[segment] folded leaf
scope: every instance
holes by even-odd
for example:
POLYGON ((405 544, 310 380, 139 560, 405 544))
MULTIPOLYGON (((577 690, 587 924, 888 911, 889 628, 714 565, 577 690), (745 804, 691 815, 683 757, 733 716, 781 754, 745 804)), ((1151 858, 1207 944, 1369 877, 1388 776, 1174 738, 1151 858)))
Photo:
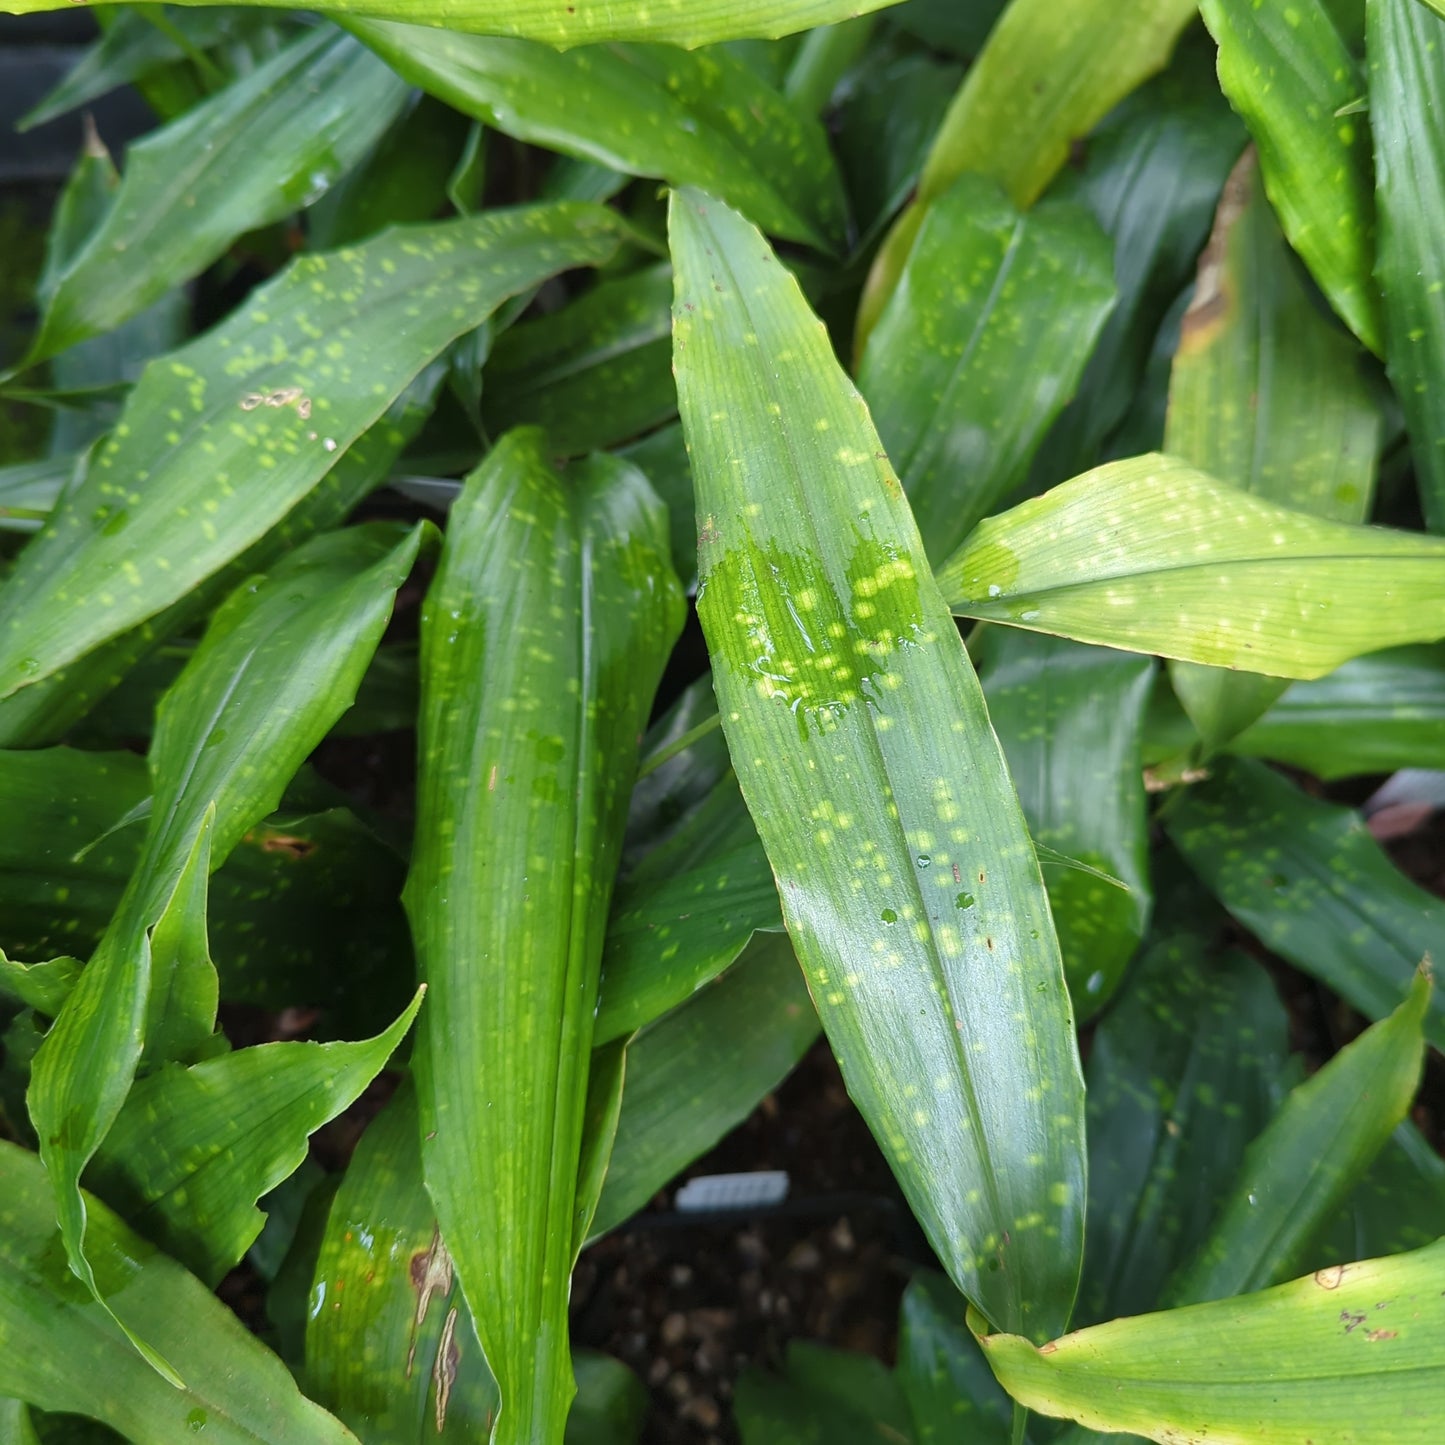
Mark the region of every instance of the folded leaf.
POLYGON ((0 1195, 5 1201, 5 1224, 0 1241, 0 1393, 45 1409, 99 1418, 136 1445, 173 1445, 204 1430, 206 1440, 236 1445, 353 1445, 356 1438, 332 1416, 299 1394, 288 1371, 204 1285, 130 1229, 98 1200, 87 1201, 92 1221, 90 1248, 100 1288, 128 1329, 151 1340, 184 1370, 190 1386, 179 1390, 159 1377, 130 1347, 103 1307, 74 1285, 56 1232, 50 1186, 38 1157, 9 1143, 0 1141, 0 1195))
POLYGON ((931 559, 941 561, 957 549, 971 529, 1022 481, 1034 450, 1074 388, 1114 299, 1113 261, 1107 240, 1089 214, 1076 204, 1048 202, 1023 215, 987 179, 965 175, 930 205, 906 267, 863 352, 857 381, 905 490, 931 559))
POLYGON ((105 217, 48 286, 43 321, 26 360, 32 364, 118 325, 216 260, 237 237, 307 205, 368 152, 400 111, 407 94, 406 84, 353 39, 322 27, 305 33, 273 57, 130 148, 123 181, 105 217))
POLYGON ((675 192, 671 206, 675 367, 697 491, 700 617, 708 641, 720 714, 739 781, 778 882, 784 919, 847 1082, 941 1260, 959 1285, 991 1315, 1043 1336, 1067 1318, 1076 1284, 1082 1220, 1082 1096, 1068 996, 1037 862, 969 661, 929 571, 917 529, 863 406, 796 285, 751 225, 721 204, 696 192, 675 192))
POLYGON ((408 80, 454 107, 516 137, 620 171, 710 188, 753 215, 766 230, 825 249, 840 248, 845 224, 842 188, 820 122, 802 113, 725 50, 691 53, 664 46, 613 45, 562 52, 534 41, 488 38, 368 19, 348 19, 345 25, 408 80))
POLYGON ((357 248, 298 258, 218 328, 149 367, 131 395, 113 439, 100 451, 84 481, 26 548, 0 592, 0 698, 37 681, 173 603, 264 535, 320 483, 345 451, 449 342, 478 325, 506 297, 534 286, 557 270, 599 262, 614 252, 620 232, 615 218, 600 207, 561 202, 388 232, 357 248))
POLYGON ((1339 524, 1292 511, 1230 488, 1175 458, 1151 454, 1105 465, 982 523, 937 577, 955 613, 1125 649, 1287 677, 1317 677, 1359 653, 1445 635, 1445 541, 1408 532, 1339 524))
MULTIPOLYGON (((1268 767, 1245 760, 1219 761, 1209 782, 1185 789, 1164 818, 1171 839, 1228 911, 1273 951, 1332 988, 1367 1017, 1382 1019, 1394 1010, 1422 960, 1445 958, 1445 903, 1409 881, 1378 846, 1355 811, 1310 798, 1268 767)), ((1436 1048, 1445 1049, 1445 1004, 1437 993, 1432 996, 1424 1032, 1436 1048)))
POLYGON ((1200 1438, 1277 1445, 1287 1442, 1387 1438, 1402 1445, 1425 1445, 1438 1439, 1445 1414, 1439 1389, 1445 1357, 1445 1240, 1409 1254, 1322 1269, 1313 1275, 1257 1294, 1112 1322, 1072 1334, 1037 1349, 1016 1336, 990 1335, 979 1339, 998 1377, 1017 1401, 1042 1414, 1066 1417, 1105 1431, 1131 1431, 1161 1442, 1200 1438), (1360 1400, 1371 1400, 1370 1419, 1361 1423, 1360 1400))
POLYGON ((1334 308, 1366 346, 1378 354, 1382 349, 1380 299, 1374 276, 1374 224, 1369 125, 1364 114, 1344 113, 1365 94, 1365 80, 1339 31, 1327 0, 1293 0, 1289 6, 1255 4, 1252 0, 1201 0, 1200 10, 1219 47, 1219 81, 1226 95, 1247 123, 1258 147, 1265 189, 1291 244, 1304 260, 1334 308))
POLYGON ((425 1179, 501 1396, 497 1441, 558 1441, 573 1390, 566 1321, 579 1162, 601 951, 636 748, 664 662, 681 624, 681 592, 670 570, 664 514, 640 473, 615 459, 596 457, 560 476, 548 465, 545 438, 535 429, 518 429, 498 444, 452 508, 442 560, 423 611, 418 834, 405 896, 421 970, 433 990, 415 1057, 425 1179))
POLYGON ((1375 145, 1379 231, 1375 272, 1384 300, 1384 345, 1387 368, 1406 417, 1423 508, 1431 531, 1445 532, 1445 323, 1445 288, 1436 284, 1445 274, 1445 138, 1439 120, 1440 95, 1445 94, 1445 19, 1428 15, 1419 0, 1368 0, 1369 114, 1375 145))
MULTIPOLYGON (((1354 340, 1325 319, 1298 276, 1259 183, 1253 151, 1240 161, 1225 190, 1189 309, 1184 316, 1171 376, 1164 450, 1228 484, 1285 506, 1340 522, 1363 523, 1372 505, 1382 419, 1360 365, 1362 355, 1354 340)), ((1284 681, 1175 662, 1169 671, 1176 691, 1210 752, 1258 718, 1289 684, 1284 681)))
POLYGON ((1290 1094, 1269 1126, 1252 1142, 1238 1177, 1197 1258, 1170 1284, 1163 1303, 1198 1303, 1245 1293, 1291 1277, 1308 1264, 1313 1240, 1405 1118, 1421 1081, 1425 1044, 1422 1027, 1431 993, 1430 972, 1422 967, 1405 1002, 1389 1018, 1371 1027, 1290 1094))

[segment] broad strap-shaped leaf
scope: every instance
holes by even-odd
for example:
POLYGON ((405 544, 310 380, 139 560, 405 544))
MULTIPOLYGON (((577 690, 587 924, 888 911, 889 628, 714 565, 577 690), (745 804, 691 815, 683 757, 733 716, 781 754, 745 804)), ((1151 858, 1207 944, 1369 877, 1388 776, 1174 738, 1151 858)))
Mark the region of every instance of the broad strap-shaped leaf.
POLYGON ((1199 0, 1204 20, 1219 47, 1219 83, 1248 125, 1258 146, 1263 183, 1290 243, 1304 260, 1335 310, 1372 352, 1382 352, 1380 298, 1373 274, 1375 213, 1367 116, 1350 110, 1366 93, 1365 78, 1340 33, 1327 0, 1292 0, 1289 5, 1257 4, 1252 0, 1199 0))
POLYGON ((1445 541, 1419 534, 1342 524, 1287 509, 1224 485, 1184 462, 1157 453, 1106 464, 983 523, 939 573, 939 582, 955 613, 1108 646, 1286 677, 1316 678, 1361 652, 1445 636, 1445 541))
POLYGON ((356 1445, 350 1430, 298 1392, 289 1372, 203 1284, 137 1234, 99 1201, 88 1201, 92 1222, 91 1251, 100 1288, 128 1329, 151 1340, 183 1369, 190 1385, 179 1390, 158 1376, 133 1350, 103 1307, 74 1285, 56 1232, 51 1191, 39 1158, 12 1144, 0 1141, 0 1188, 5 1220, 0 1245, 0 1393, 46 1409, 99 1418, 136 1445, 173 1445, 203 1431, 206 1439, 234 1445, 356 1445))
POLYGON ((119 1113, 139 1063, 196 1057, 214 1025, 216 982, 203 937, 207 866, 219 863, 256 820, 272 810, 297 767, 348 704, 421 544, 421 528, 398 540, 395 527, 383 526, 326 536, 295 553, 265 582, 244 585, 218 614, 192 661, 164 701, 151 756, 155 787, 145 850, 111 924, 35 1059, 28 1098, 43 1157, 52 1178, 67 1256, 78 1277, 96 1288, 83 1251, 85 1212, 77 1180, 119 1113), (190 923, 172 943, 170 927, 190 923))
POLYGON ((1314 1246, 1319 1263, 1344 1263, 1363 1254, 1400 1253, 1431 1243, 1439 1234, 1439 1222, 1445 1215, 1445 1161, 1412 1122, 1401 1125, 1349 1197, 1343 1209, 1314 1246))
POLYGON ((843 192, 820 122, 800 112, 737 58, 722 50, 692 53, 665 46, 619 45, 564 51, 532 41, 483 37, 374 20, 349 19, 346 25, 407 79, 456 108, 518 138, 626 173, 707 187, 754 215, 765 230, 827 250, 842 247, 844 223, 843 192))
POLYGON ((309 1297, 305 1334, 306 1384, 311 1396, 361 1433, 363 1441, 413 1445, 436 1441, 458 1444, 488 1439, 498 1404, 497 1388, 478 1345, 452 1259, 436 1227, 435 1212, 423 1183, 415 1095, 406 1081, 361 1138, 329 1211, 309 1297))
MULTIPOLYGON (((330 0, 323 0, 312 8, 330 14, 360 13, 480 34, 519 36, 563 47, 621 40, 646 40, 691 47, 744 38, 775 38, 883 8, 897 0, 579 0, 561 7, 550 0, 330 0)), ((0 8, 9 13, 22 14, 61 8, 60 0, 5 0, 0 8)), ((290 9, 289 0, 258 0, 261 4, 290 9)), ((211 4, 215 0, 178 0, 182 4, 211 4)))
POLYGON ((735 1415, 743 1445, 820 1445, 829 1440, 851 1445, 911 1445, 909 1409, 895 1377, 877 1357, 832 1349, 802 1339, 788 1344, 785 1374, 779 1377, 753 1366, 745 1369, 738 1382, 735 1415))
POLYGON ((758 934, 726 973, 641 1030, 628 1044, 621 1104, 605 1180, 590 1231, 595 1239, 643 1208, 655 1193, 745 1119, 768 1093, 779 1085, 819 1035, 818 1021, 788 940, 780 934, 758 934))
POLYGON ((636 749, 664 661, 681 625, 681 591, 670 569, 664 512, 639 471, 601 456, 559 475, 550 467, 544 436, 521 428, 505 437, 471 478, 451 513, 442 559, 423 611, 418 834, 405 896, 421 969, 432 990, 415 1057, 425 1179, 502 1398, 497 1441, 559 1441, 572 1389, 566 1318, 579 1159, 601 953, 636 749))
POLYGON ((307 205, 370 150, 402 108, 407 92, 405 83, 355 40, 321 27, 301 35, 281 52, 129 149, 124 179, 105 217, 51 283, 41 327, 26 360, 37 363, 86 338, 110 330, 216 260, 237 237, 307 205))
POLYGON ((1047 870, 1044 877, 1076 1014, 1085 1018, 1100 1009, 1113 993, 1143 935, 1151 911, 1147 806, 1141 767, 1141 736, 1155 668, 1148 659, 1007 629, 989 629, 984 635, 977 659, 992 724, 1002 745, 1033 840, 1117 878, 1125 887, 1115 887, 1077 868, 1047 870))
POLYGON ((1087 211, 1073 203, 1046 203, 1023 215, 985 178, 966 175, 936 199, 928 211, 899 283, 868 340, 857 381, 906 492, 931 559, 940 561, 952 554, 976 524, 1023 480, 1034 450, 1074 388, 1114 299, 1113 260, 1107 239, 1087 211))
MULTIPOLYGON (((1410 882, 1381 850, 1355 811, 1310 798, 1269 768, 1247 759, 1219 760, 1209 781, 1184 790, 1164 818, 1171 839, 1229 912, 1277 954, 1328 985, 1368 1017, 1380 1019, 1394 1011, 1423 959, 1445 958, 1445 903, 1410 882)), ((1424 1033, 1437 1048, 1445 1049, 1445 1004, 1437 993, 1432 996, 1424 1033)))
POLYGON ((82 966, 79 960, 65 955, 32 964, 11 960, 0 950, 0 996, 6 996, 26 1006, 52 1017, 57 1014, 71 990, 82 966))
POLYGON ((1445 532, 1445 306, 1445 186, 1445 132, 1438 112, 1445 89, 1445 13, 1435 17, 1425 11, 1422 0, 1368 0, 1369 117, 1374 138, 1379 229, 1375 272, 1384 302, 1384 350, 1387 368, 1406 417, 1424 514, 1432 532, 1445 532))
POLYGON ((648 1391, 630 1368, 613 1357, 593 1351, 578 1350, 572 1357, 578 1392, 573 1411, 569 1418, 566 1439, 567 1445, 636 1445, 650 1404, 648 1391))
POLYGON ((1049 0, 1011 0, 955 97, 935 137, 912 205, 899 218, 873 265, 860 308, 858 336, 862 346, 899 280, 928 206, 960 176, 974 171, 995 179, 1021 209, 1031 206, 1066 162, 1070 147, 1134 88, 1165 65, 1181 31, 1197 11, 1197 0, 1078 0, 1063 9, 1049 0))
POLYGON ((1445 1416, 1439 1383, 1445 1368, 1445 1245, 1445 1239, 1413 1253, 1325 1269, 1260 1293, 1102 1324, 1037 1348, 1017 1336, 991 1335, 980 1340, 996 1374, 1014 1399, 1039 1413, 1073 1419, 1099 1430, 1130 1431, 1161 1442, 1203 1438, 1280 1445, 1286 1442, 1386 1438, 1401 1445, 1428 1445, 1438 1439, 1445 1416), (1361 1400, 1370 1400, 1370 1419, 1361 1424, 1361 1400))
POLYGON ((676 397, 670 369, 670 268, 660 264, 615 280, 604 281, 562 310, 508 329, 495 343, 484 370, 481 415, 488 429, 498 434, 515 425, 540 425, 547 434, 550 446, 560 455, 574 455, 615 445, 648 431, 676 415, 676 397))
POLYGON ((1313 1261, 1308 1256, 1315 1237, 1406 1117, 1420 1082, 1425 1046, 1422 1028, 1431 992, 1430 974, 1422 967, 1406 1000, 1390 1017, 1371 1027, 1292 1092, 1268 1127, 1251 1144, 1240 1173, 1196 1260, 1173 1281, 1164 1303, 1198 1303, 1252 1291, 1288 1279, 1313 1261))
POLYGON ((739 781, 778 882, 784 919, 848 1085, 950 1276, 992 1317, 1043 1337, 1068 1316, 1076 1284, 1082 1224, 1082 1093, 1068 996, 1038 864, 970 663, 929 569, 915 523, 859 396, 839 368, 823 329, 755 229, 719 202, 695 192, 675 192, 671 206, 675 366, 695 479, 699 527, 699 612, 713 661, 714 690, 739 781))
MULTIPOLYGON (((1324 318, 1292 267, 1290 255, 1260 186, 1253 150, 1240 161, 1225 190, 1189 309, 1185 312, 1171 374, 1164 450, 1231 485, 1284 506, 1342 522, 1366 521, 1373 498, 1382 419, 1360 366, 1361 352, 1353 339, 1324 318)), ((1210 752, 1258 718, 1288 685, 1287 681, 1175 663, 1171 668, 1172 684, 1210 752)))
POLYGON ((88 1172, 92 1187, 138 1228, 212 1287, 239 1261, 262 1228, 265 1217, 254 1202, 290 1175, 302 1163, 309 1135, 352 1103, 385 1065, 410 1026, 422 999, 420 991, 400 1018, 378 1037, 354 1043, 279 1042, 240 1049, 187 1068, 171 1063, 136 1084, 88 1172))
POLYGON ((1406 766, 1445 770, 1445 644, 1390 649, 1361 656, 1319 679, 1294 683, 1257 723, 1230 743, 1230 751, 1286 763, 1326 780, 1363 774, 1390 773, 1406 766))
POLYGON ((1101 1022, 1092 1042, 1088 1071, 1090 1166, 1086 1263, 1080 1290, 1079 1319, 1089 1323, 1155 1308, 1168 1277, 1197 1254, 1253 1140, 1266 1125, 1285 1086, 1288 1052, 1288 1019, 1265 969, 1238 951, 1212 952, 1201 943, 1215 922, 1186 892, 1173 887, 1161 897, 1161 916, 1173 920, 1173 930, 1156 938, 1146 950, 1116 1006, 1101 1022))
POLYGON ((257 541, 323 480, 337 460, 448 343, 480 324, 502 301, 562 269, 601 262, 614 252, 621 231, 611 213, 592 205, 557 203, 389 232, 358 248, 300 257, 215 330, 149 367, 132 393, 113 438, 99 453, 86 478, 27 547, 0 593, 0 698, 31 684, 160 611, 257 541))
POLYGON ((62 453, 33 461, 13 464, 0 469, 0 531, 31 532, 38 530, 64 490, 73 480, 82 459, 75 454, 62 453))

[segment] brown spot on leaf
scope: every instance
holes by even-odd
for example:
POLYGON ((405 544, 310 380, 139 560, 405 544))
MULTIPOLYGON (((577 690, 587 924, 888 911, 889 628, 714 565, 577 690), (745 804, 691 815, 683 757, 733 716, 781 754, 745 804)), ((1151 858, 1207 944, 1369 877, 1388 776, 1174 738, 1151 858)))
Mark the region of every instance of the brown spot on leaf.
POLYGON ((414 1253, 409 1262, 410 1281, 418 1297, 413 1319, 405 1375, 410 1379, 414 1365, 417 1335, 426 1318, 433 1295, 444 1297, 450 1294, 454 1277, 452 1260, 435 1225, 428 1250, 414 1253))
POLYGON ((1398 1331, 1378 1329, 1367 1331, 1365 1339, 1369 1342, 1374 1343, 1398 1338, 1398 1331))
POLYGON ((456 1307, 452 1307, 445 1318, 432 1373, 435 1392, 435 1426, 439 1434, 443 1431, 451 1392, 455 1382, 460 1359, 460 1347, 455 1340, 455 1329, 458 1313, 456 1307))
POLYGON ((1327 1290, 1333 1290, 1339 1287, 1344 1275, 1344 1265, 1335 1265, 1315 1272, 1313 1277, 1316 1284, 1320 1287, 1327 1290))
POLYGON ((260 848, 263 853, 283 854, 297 860, 307 857, 316 850, 316 845, 313 840, 272 830, 264 829, 259 831, 254 830, 245 836, 245 841, 252 843, 260 848))
POLYGON ((1225 185, 1209 240, 1200 258, 1193 299, 1181 322, 1178 354, 1185 357, 1205 349, 1213 343, 1235 303, 1226 267, 1229 238, 1252 197, 1257 161, 1251 146, 1244 152, 1225 185))

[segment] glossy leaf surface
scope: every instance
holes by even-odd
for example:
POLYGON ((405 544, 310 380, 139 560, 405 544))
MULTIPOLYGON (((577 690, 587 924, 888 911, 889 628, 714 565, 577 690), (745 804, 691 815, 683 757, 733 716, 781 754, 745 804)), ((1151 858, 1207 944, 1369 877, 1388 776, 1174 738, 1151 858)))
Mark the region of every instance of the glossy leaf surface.
POLYGON ((1105 465, 982 523, 939 573, 939 583, 956 613, 1109 646, 1287 677, 1317 677, 1359 653, 1445 635, 1445 542, 1418 534, 1329 522, 1240 492, 1173 458, 1151 454, 1105 465))
POLYGON ((591 1229, 593 1238, 602 1235, 644 1207, 656 1192, 749 1115, 761 1099, 784 1079, 818 1035, 818 1021, 788 940, 781 935, 759 934, 729 971, 641 1031, 628 1046, 621 1109, 607 1173, 591 1229))
POLYGON ((1373 273, 1375 210, 1371 170, 1369 125, 1364 114, 1341 114, 1366 93, 1365 78, 1341 35, 1326 0, 1300 0, 1287 6, 1253 4, 1253 0, 1201 0, 1200 10, 1219 47, 1219 79, 1224 92, 1248 124, 1258 147, 1264 186, 1292 246, 1305 261, 1333 307, 1373 352, 1382 351, 1380 300, 1373 273))
POLYGON ((305 1332, 306 1383, 310 1394, 358 1432, 365 1445, 422 1445, 422 1441, 469 1442, 487 1438, 498 1404, 496 1386, 480 1350, 451 1257, 437 1230, 434 1209, 423 1184, 415 1096, 405 1083, 363 1135, 330 1208, 310 1290, 305 1332))
MULTIPOLYGON (((1293 270, 1290 255, 1260 186, 1252 151, 1239 164, 1225 190, 1181 333, 1171 372, 1165 450, 1230 485, 1288 507, 1341 522, 1365 522, 1372 503, 1381 425, 1379 413, 1362 371, 1359 347, 1325 318, 1293 270)), ((1173 686, 1211 751, 1257 719, 1288 683, 1178 662, 1170 668, 1173 686)))
POLYGON ((1420 0, 1367 0, 1370 122, 1374 137, 1379 230, 1375 270, 1384 300, 1384 343, 1388 371, 1407 418, 1424 515, 1432 531, 1445 531, 1445 338, 1445 288, 1437 284, 1445 275, 1445 132, 1438 112, 1445 89, 1445 16, 1427 14, 1420 0))
POLYGON ((672 199, 675 369, 697 492, 701 619, 711 654, 720 714, 742 790, 777 878, 785 921, 847 1082, 937 1252, 958 1284, 991 1314, 1042 1336, 1066 1317, 1074 1294, 1082 1218, 1082 1097, 1068 996, 1037 862, 969 661, 928 569, 916 526, 866 413, 796 286, 749 223, 710 198, 688 191, 672 199))
POLYGON ((1071 394, 1114 299, 1113 264, 1108 242, 1083 207, 1049 202, 1023 215, 986 178, 962 177, 930 206, 899 283, 868 340, 857 378, 891 462, 897 469, 931 558, 941 562, 1022 479, 1034 450, 1071 394))
MULTIPOLYGON (((1423 958, 1445 958, 1445 902, 1420 889, 1397 870, 1354 811, 1310 798, 1264 765, 1242 759, 1219 763, 1210 782, 1187 789, 1165 819, 1170 838, 1227 909, 1276 953, 1327 984, 1368 1017, 1379 1019, 1394 1011, 1423 958)), ((1436 1048, 1445 1048, 1445 1003, 1433 995, 1424 1031, 1436 1048)))
POLYGON ((997 1375, 1015 1399, 1044 1414, 1075 1419, 1096 1429, 1134 1432, 1159 1441, 1196 1438, 1278 1445, 1303 1439, 1361 1441, 1386 1433, 1402 1445, 1423 1445, 1437 1438, 1442 1418, 1439 1385, 1445 1365, 1445 1240, 1409 1254, 1330 1268, 1260 1293, 1103 1324, 1062 1338, 1039 1350, 1018 1337, 991 1335, 980 1340, 997 1375), (1360 1399, 1374 1401, 1370 1420, 1360 1421, 1360 1399))
MULTIPOLYGON (((575 0, 575 4, 559 6, 548 0, 366 0, 360 5, 347 0, 324 0, 313 8, 325 13, 363 13, 475 33, 522 36, 562 47, 618 40, 650 40, 691 47, 746 37, 778 37, 884 7, 896 0, 621 0, 575 0)), ((56 0, 4 0, 3 11, 21 14, 60 8, 56 0)), ((288 0, 259 0, 263 4, 289 9, 288 0)), ((211 0, 177 0, 182 4, 208 4, 211 0)))
POLYGON ((480 37, 354 18, 347 26, 407 79, 458 109, 508 134, 623 172, 707 187, 744 209, 769 231, 828 250, 841 246, 844 218, 842 188, 820 123, 800 113, 745 66, 724 51, 692 53, 661 46, 614 45, 562 52, 530 41, 480 37))
POLYGON ((106 215, 51 284, 45 314, 28 359, 36 362, 93 335, 108 331, 214 261, 237 237, 305 206, 365 155, 400 111, 407 86, 355 40, 320 27, 302 35, 280 53, 129 149, 123 181, 106 215))
POLYGON ((1172 1283, 1165 1299, 1172 1303, 1198 1303, 1257 1290, 1291 1277, 1314 1261, 1309 1256, 1314 1239, 1407 1115, 1420 1082, 1425 1046, 1422 1028, 1431 992, 1430 974, 1422 968, 1402 1005, 1388 1018, 1371 1027, 1290 1094, 1273 1120, 1251 1145, 1239 1175, 1197 1259, 1172 1283))
POLYGON ((91 1199, 91 1251, 100 1285, 116 1314, 183 1367, 191 1385, 176 1390, 137 1355, 105 1311, 71 1277, 55 1226, 52 1191, 37 1156, 0 1140, 0 1218, 0 1392, 49 1410, 90 1415, 107 1423, 137 1445, 174 1445, 204 1429, 207 1439, 231 1445, 354 1445, 355 1437, 331 1415, 301 1396, 287 1370, 201 1282, 136 1234, 100 1202, 91 1199))
POLYGON ((560 476, 551 469, 541 432, 519 428, 495 448, 452 509, 443 557, 423 614, 418 829, 406 899, 423 976, 433 988, 415 1059, 425 1178, 502 1398, 498 1441, 558 1439, 573 1389, 565 1321, 583 1120, 603 936, 636 748, 664 660, 681 624, 681 593, 669 567, 665 517, 640 472, 613 459, 595 458, 560 476))
POLYGON ((977 657, 990 718, 1004 751, 1033 839, 1120 880, 1123 890, 1078 869, 1049 869, 1044 876, 1076 1014, 1087 1018, 1111 997, 1143 935, 1150 911, 1147 811, 1140 757, 1143 723, 1154 671, 1150 660, 1009 629, 989 629, 977 657))
POLYGON ((0 591, 0 698, 31 684, 165 608, 260 538, 321 482, 339 458, 448 342, 479 324, 500 302, 563 269, 603 261, 615 250, 620 232, 610 213, 598 207, 560 202, 391 232, 355 249, 300 257, 216 329, 167 358, 152 363, 132 393, 115 434, 96 457, 86 479, 31 542, 0 591))

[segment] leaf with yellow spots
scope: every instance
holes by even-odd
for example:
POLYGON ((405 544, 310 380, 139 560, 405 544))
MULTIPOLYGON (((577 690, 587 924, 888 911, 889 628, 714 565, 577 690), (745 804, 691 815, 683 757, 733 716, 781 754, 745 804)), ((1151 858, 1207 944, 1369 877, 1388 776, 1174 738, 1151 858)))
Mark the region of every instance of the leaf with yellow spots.
POLYGON ((507 434, 468 480, 450 515, 440 567, 428 593, 422 623, 417 840, 404 895, 421 970, 432 991, 414 1055, 425 1180, 501 1396, 497 1445, 559 1440, 574 1386, 567 1344, 567 1305, 576 1231, 595 1202, 593 1167, 579 1187, 592 1040, 608 906, 621 848, 631 777, 655 686, 682 623, 681 589, 671 569, 665 513, 640 471, 600 454, 557 473, 541 431, 524 427, 507 434))
POLYGON ((1314 1274, 1258 1293, 1100 1324, 1037 1348, 1017 1336, 984 1333, 984 1322, 974 1314, 969 1320, 998 1378, 1015 1400, 1040 1414, 1068 1419, 1108 1432, 1131 1432, 1159 1442, 1205 1440, 1255 1445, 1292 1445, 1296 1442, 1389 1440, 1394 1445, 1435 1445, 1442 1429, 1441 1380, 1445 1371, 1445 1239, 1412 1253, 1321 1269, 1314 1274), (1360 1419, 1363 1399, 1371 1401, 1368 1421, 1360 1419))
POLYGON ((1224 484, 1176 458, 1149 454, 1106 464, 982 523, 937 575, 954 613, 1112 647, 1284 677, 1315 678, 1362 652, 1445 636, 1445 539, 1384 528, 1348 525, 1282 507, 1224 484))
POLYGON ((797 286, 752 225, 712 198, 687 190, 671 200, 675 363, 701 522, 699 604, 723 726, 741 787, 778 882, 784 920, 851 1093, 890 1161, 941 1262, 989 1317, 1043 1339, 1067 1321, 1079 1274, 1084 1183, 1082 1083, 1060 958, 1038 864, 972 669, 926 560, 915 523, 863 406, 797 286))
POLYGON ((334 1416, 301 1395, 285 1366, 194 1276, 131 1229, 102 1202, 90 1198, 94 1267, 107 1298, 127 1329, 154 1342, 183 1371, 188 1385, 180 1390, 163 1380, 131 1349, 102 1306, 76 1285, 57 1246, 50 1189, 40 1160, 32 1153, 0 1140, 0 1380, 0 1394, 46 1410, 83 1415, 103 1422, 135 1445, 170 1445, 199 1436, 218 1445, 356 1445, 356 1438, 334 1416))
POLYGON ((83 483, 69 494, 27 546, 0 591, 0 699, 38 681, 172 604, 264 536, 321 483, 336 462, 449 343, 479 325, 509 296, 528 290, 558 271, 606 261, 621 242, 622 223, 606 208, 580 203, 555 203, 487 213, 463 220, 390 230, 357 247, 299 257, 214 330, 146 367, 110 440, 97 454, 83 483))

